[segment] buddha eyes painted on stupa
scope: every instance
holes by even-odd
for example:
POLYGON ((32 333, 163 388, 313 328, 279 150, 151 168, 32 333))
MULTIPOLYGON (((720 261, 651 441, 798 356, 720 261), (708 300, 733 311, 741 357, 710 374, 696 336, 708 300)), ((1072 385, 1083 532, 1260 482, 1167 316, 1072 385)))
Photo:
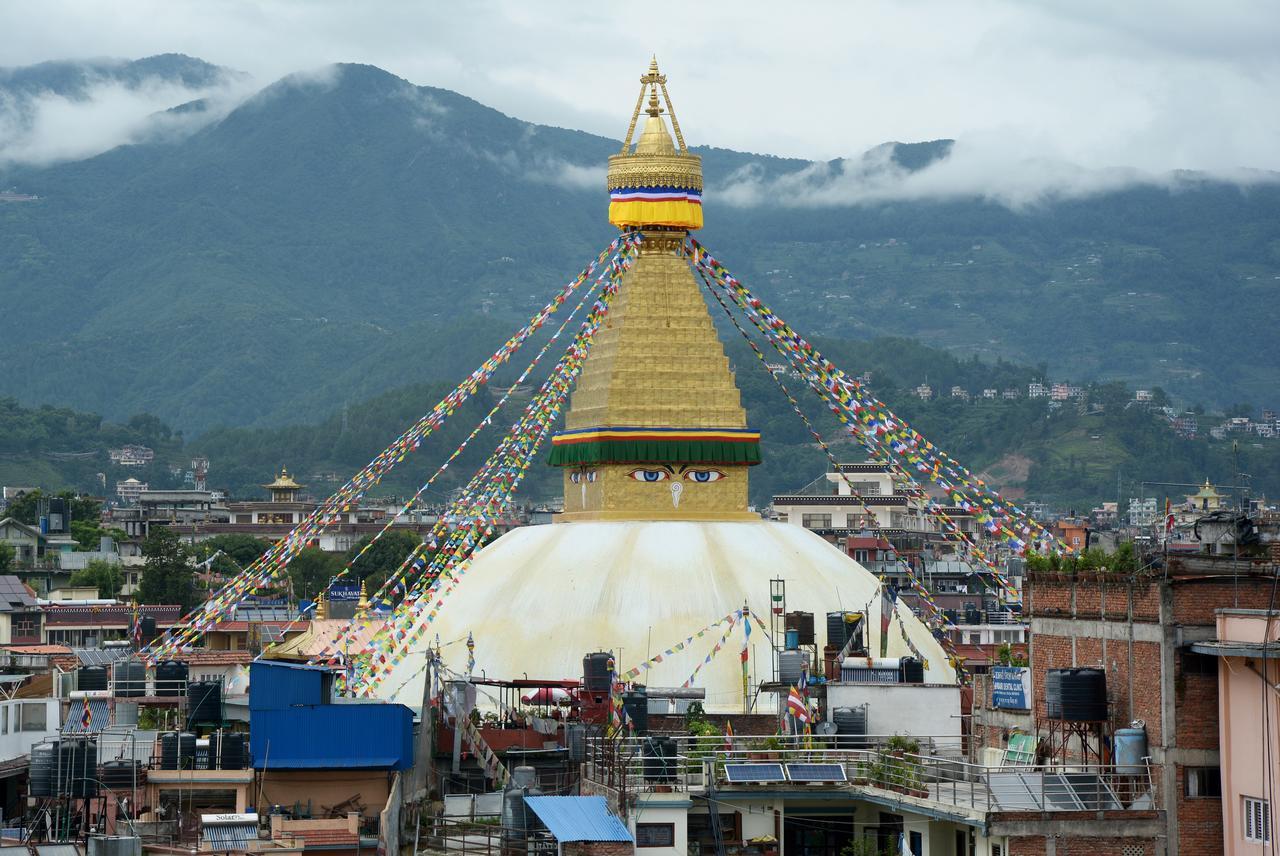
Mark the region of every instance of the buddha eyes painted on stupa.
POLYGON ((679 478, 696 483, 709 483, 721 480, 726 477, 726 473, 721 470, 713 468, 693 467, 686 465, 680 467, 679 472, 668 466, 654 469, 648 468, 639 468, 628 472, 629 477, 641 482, 652 483, 664 481, 675 478, 679 478))
POLYGON ((585 483, 594 483, 597 478, 597 470, 577 470, 570 473, 570 479, 573 484, 585 483))
POLYGON ((648 469, 640 468, 631 471, 628 475, 633 479, 643 482, 650 483, 664 481, 671 477, 673 473, 669 468, 657 469, 648 469))

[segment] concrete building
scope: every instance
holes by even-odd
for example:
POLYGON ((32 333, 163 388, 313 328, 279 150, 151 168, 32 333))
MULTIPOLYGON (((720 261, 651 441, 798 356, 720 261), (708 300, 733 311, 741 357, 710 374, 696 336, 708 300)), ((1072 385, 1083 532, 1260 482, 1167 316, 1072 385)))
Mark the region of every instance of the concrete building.
POLYGON ((1160 791, 1166 798, 1161 851, 1170 855, 1223 853, 1223 810, 1221 800, 1204 784, 1219 777, 1219 666, 1194 646, 1219 636, 1216 610, 1226 603, 1254 609, 1267 607, 1277 566, 1270 558, 1233 561, 1214 557, 1170 557, 1167 568, 1125 577, 1108 574, 1031 574, 1026 581, 1024 609, 1030 620, 1031 693, 1026 711, 998 710, 991 702, 989 685, 979 682, 974 689, 974 754, 980 758, 983 748, 1005 748, 1011 733, 1036 734, 1042 750, 1067 759, 1110 754, 1109 743, 1114 730, 1142 720, 1151 761, 1161 771, 1160 791), (1050 669, 1095 668, 1105 670, 1108 720, 1096 726, 1086 740, 1056 732, 1045 708, 1045 675, 1050 669))
POLYGON ((1280 649, 1280 611, 1226 608, 1216 611, 1216 640, 1192 645, 1197 653, 1218 658, 1219 733, 1221 758, 1220 775, 1203 777, 1197 784, 1207 797, 1221 796, 1223 815, 1223 852, 1229 856, 1275 852, 1277 836, 1276 807, 1280 797, 1280 649))

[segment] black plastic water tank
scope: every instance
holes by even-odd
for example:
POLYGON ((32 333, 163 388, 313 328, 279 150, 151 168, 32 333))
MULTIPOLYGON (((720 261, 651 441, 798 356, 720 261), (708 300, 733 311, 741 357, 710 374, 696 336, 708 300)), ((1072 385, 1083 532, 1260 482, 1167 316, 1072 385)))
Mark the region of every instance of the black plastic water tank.
POLYGON ((197 736, 193 733, 184 732, 178 735, 178 767, 181 769, 193 769, 196 754, 197 736))
POLYGON ((1051 669, 1046 672, 1045 685, 1046 716, 1051 719, 1084 722, 1104 721, 1108 719, 1108 709, 1105 672, 1100 669, 1051 669))
POLYGON ((648 703, 647 690, 642 687, 622 693, 622 706, 636 734, 645 734, 648 730, 648 703))
POLYGON ((29 781, 28 794, 32 797, 48 797, 54 795, 54 781, 58 750, 57 741, 33 745, 29 754, 29 781))
POLYGON ((220 681, 194 681, 189 683, 187 691, 188 717, 187 721, 191 723, 220 723, 222 719, 222 685, 220 681))
POLYGON ((902 657, 899 662, 900 682, 903 683, 916 684, 925 683, 923 662, 913 657, 902 657))
POLYGON ((99 778, 103 786, 114 791, 127 791, 132 789, 136 783, 140 785, 146 783, 142 777, 139 762, 130 760, 119 759, 105 762, 102 766, 99 778))
POLYGON ((593 692, 606 692, 610 691, 611 671, 608 664, 613 660, 613 655, 607 652, 595 652, 584 657, 583 662, 584 685, 586 690, 593 692))
POLYGON ((96 665, 92 666, 82 666, 79 671, 77 686, 80 691, 104 691, 108 689, 108 672, 105 666, 96 665))
POLYGON ((141 697, 146 695, 146 665, 140 662, 130 660, 116 662, 113 667, 114 679, 114 696, 121 698, 141 697))
POLYGON ((676 777, 677 753, 677 745, 672 738, 649 737, 642 743, 642 761, 643 775, 647 781, 663 783, 673 782, 676 777))
POLYGON ((843 649, 848 640, 853 625, 845 620, 846 612, 827 612, 827 645, 832 646, 838 649, 843 649))
POLYGON ((187 664, 179 661, 162 661, 155 666, 155 696, 177 696, 182 694, 186 686, 189 676, 189 668, 187 664))
POLYGON ((218 768, 225 770, 242 770, 247 766, 245 736, 240 733, 223 731, 217 735, 218 755, 218 768))
POLYGON ((179 765, 179 747, 178 734, 174 732, 165 732, 160 737, 160 768, 164 770, 177 770, 179 765))
POLYGON ((141 634, 143 643, 148 644, 156 638, 158 634, 156 620, 153 616, 142 616, 141 621, 141 634))
POLYGON ((98 794, 98 787, 97 745, 95 741, 75 739, 59 742, 58 765, 55 775, 55 786, 58 793, 76 799, 92 797, 98 794))

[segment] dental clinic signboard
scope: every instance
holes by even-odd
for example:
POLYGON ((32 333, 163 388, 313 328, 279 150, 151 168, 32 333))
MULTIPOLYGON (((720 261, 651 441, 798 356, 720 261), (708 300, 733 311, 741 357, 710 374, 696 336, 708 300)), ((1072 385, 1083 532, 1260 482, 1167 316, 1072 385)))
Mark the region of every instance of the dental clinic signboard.
POLYGON ((1030 709, 1029 701, 1030 695, 1030 667, 997 666, 992 668, 992 706, 999 709, 1022 710, 1030 709))

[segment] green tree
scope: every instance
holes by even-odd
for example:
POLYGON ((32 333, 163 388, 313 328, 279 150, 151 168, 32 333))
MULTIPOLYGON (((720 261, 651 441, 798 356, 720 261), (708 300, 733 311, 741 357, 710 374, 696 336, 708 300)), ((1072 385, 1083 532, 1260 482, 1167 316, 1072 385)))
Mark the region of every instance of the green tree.
POLYGON ((6 543, 0 542, 0 573, 6 573, 11 569, 13 561, 16 555, 16 550, 10 545, 6 543))
POLYGON ((210 571, 225 578, 233 577, 262 556, 270 546, 268 542, 250 535, 233 533, 216 536, 195 545, 193 555, 197 561, 204 561, 221 552, 209 565, 210 571))
POLYGON ((166 527, 153 527, 142 548, 145 559, 143 574, 137 597, 141 602, 151 604, 179 604, 184 612, 195 605, 196 594, 190 548, 180 540, 177 535, 166 527))
MULTIPOLYGON (((381 538, 361 557, 352 565, 352 573, 360 580, 365 582, 371 593, 383 583, 391 573, 398 569, 408 555, 422 543, 420 537, 411 533, 392 531, 381 538)), ((367 536, 356 543, 349 556, 355 557, 371 540, 373 536, 367 536)))
POLYGON ((101 515, 101 503, 88 497, 78 495, 72 491, 66 490, 49 494, 37 488, 10 502, 6 510, 5 515, 29 525, 37 525, 39 516, 39 505, 41 500, 53 497, 61 498, 67 501, 73 533, 75 524, 79 522, 96 527, 100 525, 101 515))
POLYGON ((96 587, 99 598, 115 598, 119 593, 122 583, 119 565, 100 559, 93 559, 87 563, 85 568, 77 571, 72 574, 69 582, 72 587, 89 586, 96 587))
POLYGON ((315 547, 309 547, 300 552, 289 564, 288 572, 293 584, 295 596, 302 598, 312 598, 329 583, 333 576, 341 570, 344 564, 341 557, 331 553, 327 553, 315 547))

